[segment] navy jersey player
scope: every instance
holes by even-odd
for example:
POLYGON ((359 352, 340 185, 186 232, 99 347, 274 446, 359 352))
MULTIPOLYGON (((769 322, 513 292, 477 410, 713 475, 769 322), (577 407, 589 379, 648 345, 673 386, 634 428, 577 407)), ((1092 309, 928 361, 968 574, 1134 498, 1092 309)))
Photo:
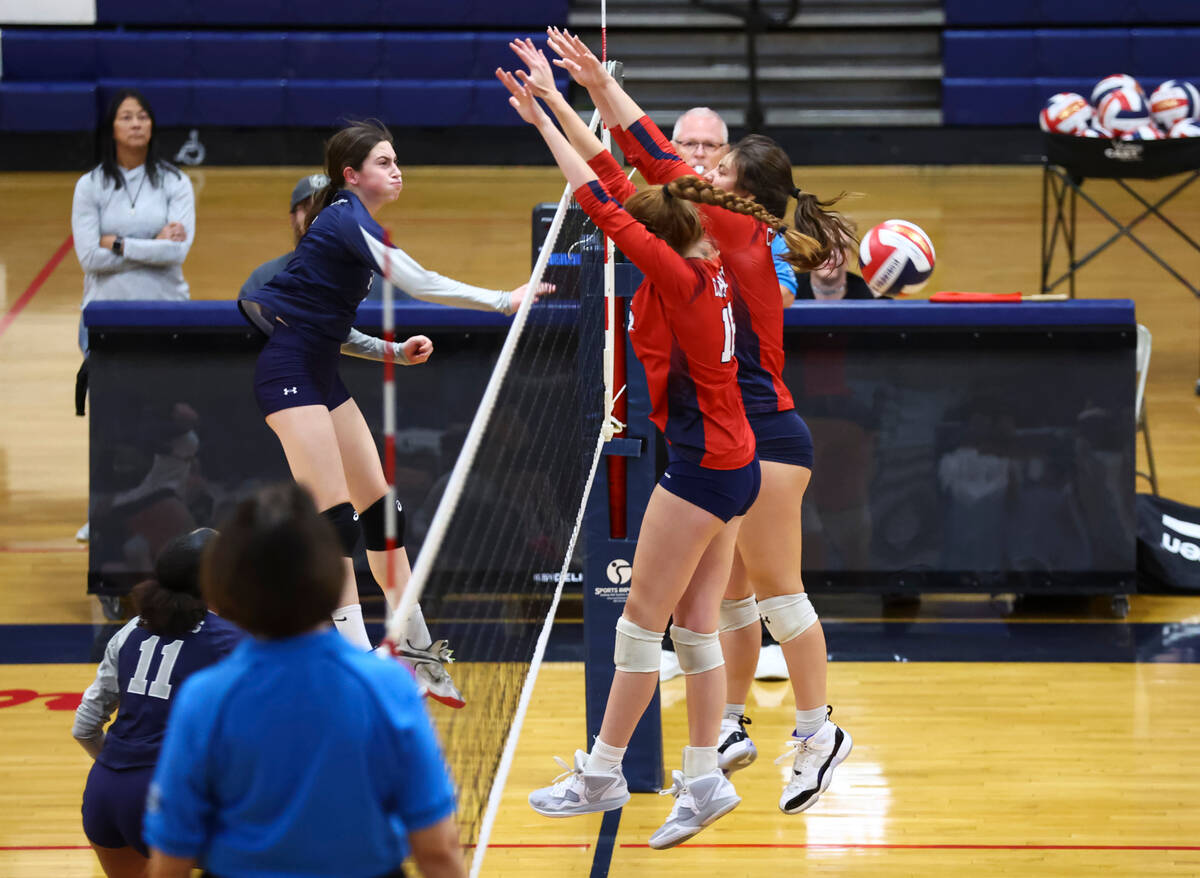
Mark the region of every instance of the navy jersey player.
MULTIPOLYGON (((343 541, 345 575, 344 598, 332 617, 340 633, 360 648, 370 650, 350 557, 361 532, 375 581, 386 584, 385 498, 387 486, 375 442, 362 414, 337 373, 340 348, 349 335, 358 305, 365 297, 374 271, 384 271, 390 280, 413 297, 463 307, 511 313, 519 306, 527 287, 504 291, 473 287, 426 270, 400 249, 385 247, 376 214, 399 195, 404 185, 389 132, 379 124, 356 123, 336 133, 326 145, 325 170, 329 183, 317 193, 307 219, 308 226, 286 266, 263 287, 238 300, 243 312, 256 325, 271 328, 269 340, 258 357, 254 390, 265 421, 279 439, 294 478, 308 489, 343 541)), ((452 707, 462 707, 463 699, 442 664, 450 658, 444 641, 433 642, 418 606, 406 622, 404 647, 427 694, 452 707)), ((384 594, 393 606, 411 572, 404 546, 404 517, 398 503, 398 549, 394 550, 397 588, 384 594)), ((418 334, 396 346, 396 361, 406 365, 423 363, 432 354, 432 341, 418 334)))
MULTIPOLYGON (((636 193, 611 156, 569 108, 560 114, 566 138, 532 96, 524 70, 518 79, 499 69, 496 74, 512 94, 510 104, 542 134, 582 208, 646 276, 631 303, 629 336, 646 372, 654 421, 669 442, 669 464, 647 505, 633 562, 629 594, 616 631, 614 658, 616 669, 600 732, 590 752, 576 751, 574 765, 557 784, 530 793, 530 806, 546 816, 565 816, 617 809, 630 800, 621 765, 628 742, 657 685, 663 634, 672 615, 671 635, 687 680, 689 746, 684 748, 682 771, 674 771, 675 806, 648 843, 659 850, 677 845, 737 806, 741 799, 718 768, 717 731, 726 688, 717 625, 721 595, 727 582, 737 530, 758 489, 759 465, 737 382, 732 305, 737 294, 718 255, 706 245, 699 213, 692 199, 727 196, 695 177, 636 193)), ((762 209, 739 199, 741 209, 762 209)))
POLYGON ((226 656, 245 635, 237 627, 208 610, 200 594, 198 571, 202 550, 216 531, 200 529, 170 541, 156 560, 155 578, 135 588, 134 598, 140 612, 109 641, 94 682, 86 690, 75 717, 73 735, 95 760, 85 787, 82 806, 83 828, 107 876, 142 876, 149 855, 142 837, 142 821, 147 791, 179 686, 192 674, 226 656), (105 732, 104 727, 115 708, 118 715, 105 732))
MULTIPOLYGON (((784 216, 790 197, 797 200, 792 230, 751 217, 735 216, 717 206, 703 208, 710 233, 739 291, 735 303, 739 381, 762 464, 762 488, 738 535, 731 577, 721 608, 722 645, 728 658, 728 695, 721 727, 720 764, 730 772, 752 763, 757 751, 745 731, 745 705, 761 646, 759 617, 784 651, 796 701, 796 727, 788 744, 793 752, 793 770, 778 801, 782 811, 796 814, 812 806, 830 783, 834 769, 850 753, 852 738, 830 720, 826 697, 826 645, 821 625, 801 582, 800 505, 812 473, 812 439, 783 380, 783 304, 770 244, 782 230, 791 253, 785 258, 800 271, 811 270, 841 252, 854 235, 846 219, 794 185, 791 164, 781 148, 768 138, 752 134, 733 146, 705 178, 710 183, 759 203, 773 216, 784 216)), ((693 172, 672 151, 664 136, 576 36, 552 30, 550 46, 562 56, 561 63, 588 91, 623 151, 650 182, 664 182, 693 172)))

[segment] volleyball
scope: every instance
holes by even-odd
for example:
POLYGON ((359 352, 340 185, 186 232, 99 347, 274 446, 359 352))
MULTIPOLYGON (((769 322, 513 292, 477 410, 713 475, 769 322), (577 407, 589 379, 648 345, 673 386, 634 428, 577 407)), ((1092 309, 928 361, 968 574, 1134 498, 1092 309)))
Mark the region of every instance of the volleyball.
POLYGON ((1168 136, 1171 138, 1183 138, 1200 137, 1200 123, 1193 119, 1184 119, 1175 123, 1171 128, 1168 136))
POLYGON ((1091 107, 1083 96, 1076 93, 1066 92, 1053 95, 1046 103, 1039 115, 1039 126, 1044 132, 1067 134, 1081 134, 1088 126, 1094 115, 1091 107))
POLYGON ((1165 137, 1164 133, 1154 124, 1139 126, 1138 128, 1122 133, 1120 139, 1124 140, 1133 141, 1159 140, 1165 137))
POLYGON ((1114 74, 1101 79, 1093 88, 1090 101, 1093 107, 1098 109, 1101 101, 1112 92, 1124 88, 1140 93, 1144 96, 1144 91, 1136 79, 1127 74, 1114 74))
POLYGON ((1111 132, 1093 123, 1081 130, 1074 132, 1076 136, 1091 138, 1110 138, 1113 136, 1111 132))
POLYGON ((1147 101, 1140 91, 1127 88, 1120 88, 1111 92, 1101 100, 1096 112, 1096 117, 1099 124, 1118 135, 1131 131, 1151 123, 1147 101))
POLYGON ((875 295, 917 292, 923 287, 933 271, 936 257, 934 247, 928 235, 915 224, 904 220, 890 219, 872 228, 861 240, 859 251, 859 265, 864 279, 875 295))
POLYGON ((1190 82, 1172 79, 1162 83, 1154 90, 1149 99, 1150 110, 1154 119, 1163 129, 1168 130, 1179 121, 1196 118, 1200 113, 1200 91, 1190 82))

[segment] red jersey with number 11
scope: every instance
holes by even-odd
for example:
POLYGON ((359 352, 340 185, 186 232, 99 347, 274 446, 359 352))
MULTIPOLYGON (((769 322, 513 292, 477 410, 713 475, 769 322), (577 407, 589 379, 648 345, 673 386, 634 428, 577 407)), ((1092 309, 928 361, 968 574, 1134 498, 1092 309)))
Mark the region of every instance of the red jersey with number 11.
MULTIPOLYGON (((652 409, 651 418, 679 456, 709 469, 728 470, 748 465, 755 456, 755 438, 747 420, 737 380, 737 362, 734 351, 735 324, 731 305, 733 294, 719 260, 685 259, 629 215, 601 184, 594 181, 575 190, 575 198, 593 220, 646 276, 631 302, 628 334, 646 374, 652 409)), ((589 163, 616 194, 630 195, 635 190, 606 151, 589 163)))

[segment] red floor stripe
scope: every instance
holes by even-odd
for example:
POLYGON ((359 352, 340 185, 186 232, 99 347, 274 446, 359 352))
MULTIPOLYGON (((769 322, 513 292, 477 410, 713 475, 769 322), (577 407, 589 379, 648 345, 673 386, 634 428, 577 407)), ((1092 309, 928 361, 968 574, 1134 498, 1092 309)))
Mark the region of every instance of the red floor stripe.
MULTIPOLYGON (((1200 851, 1200 846, 1188 845, 1054 845, 984 844, 912 844, 804 843, 790 844, 768 843, 729 843, 725 844, 690 844, 685 846, 692 848, 719 849, 801 849, 824 850, 996 850, 1029 851, 1050 850, 1075 851, 1200 851)), ((636 848, 649 847, 645 844, 623 843, 621 848, 636 848)))
POLYGON ((46 263, 28 287, 0 320, 0 337, 3 334, 38 291, 73 246, 73 237, 69 235, 46 263))

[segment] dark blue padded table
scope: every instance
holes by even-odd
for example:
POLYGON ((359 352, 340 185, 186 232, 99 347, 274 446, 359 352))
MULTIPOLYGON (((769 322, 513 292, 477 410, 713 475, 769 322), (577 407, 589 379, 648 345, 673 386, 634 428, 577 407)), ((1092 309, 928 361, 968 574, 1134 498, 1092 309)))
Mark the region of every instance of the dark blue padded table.
MULTIPOLYGON (((815 591, 1085 593, 1125 595, 1135 590, 1134 471, 1135 314, 1132 301, 1077 301, 1013 304, 933 304, 923 301, 804 303, 785 312, 786 381, 813 433, 817 461, 797 530, 803 532, 806 586, 815 591)), ((174 535, 172 528, 217 522, 235 498, 263 480, 288 477, 284 457, 257 410, 250 384, 260 339, 241 319, 232 301, 176 303, 92 303, 85 312, 92 353, 90 588, 119 594, 140 575, 146 548, 174 535), (182 453, 190 462, 185 476, 165 458, 182 453)), ((423 332, 435 340, 435 357, 425 366, 398 370, 400 490, 417 517, 435 474, 447 472, 486 383, 510 318, 425 305, 396 306, 398 333, 423 332)), ((342 375, 371 424, 380 423, 379 364, 345 357, 342 375)), ((570 302, 536 307, 535 324, 573 323, 577 312, 570 302)), ((380 305, 367 301, 359 312, 359 327, 369 331, 380 324, 380 305)), ((618 264, 618 285, 632 290, 639 279, 631 266, 618 264)), ((647 422, 631 424, 630 432, 652 442, 656 431, 647 422)))

